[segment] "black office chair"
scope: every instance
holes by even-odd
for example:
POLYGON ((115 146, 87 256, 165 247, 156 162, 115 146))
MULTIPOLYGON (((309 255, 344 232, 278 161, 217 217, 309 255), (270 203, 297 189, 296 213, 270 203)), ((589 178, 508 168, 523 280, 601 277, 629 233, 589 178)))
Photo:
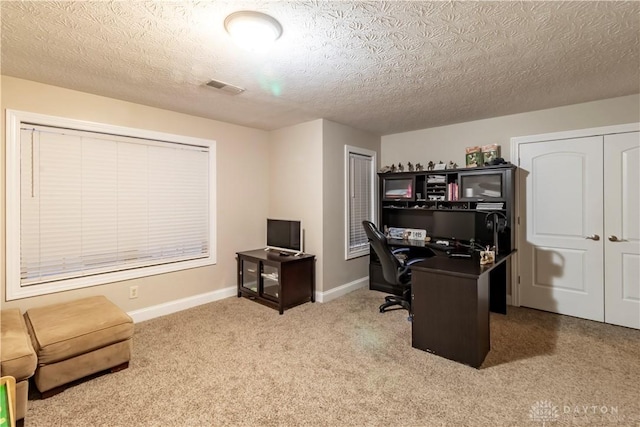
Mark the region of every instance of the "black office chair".
POLYGON ((380 260, 384 279, 389 283, 393 285, 398 285, 402 287, 402 296, 386 296, 384 303, 380 305, 379 309, 381 313, 385 312, 390 307, 398 305, 407 310, 411 313, 411 274, 409 266, 417 262, 424 260, 426 258, 416 258, 406 261, 400 261, 396 255, 398 251, 392 251, 387 244, 387 238, 369 221, 363 221, 363 226, 366 234, 371 246, 380 260))

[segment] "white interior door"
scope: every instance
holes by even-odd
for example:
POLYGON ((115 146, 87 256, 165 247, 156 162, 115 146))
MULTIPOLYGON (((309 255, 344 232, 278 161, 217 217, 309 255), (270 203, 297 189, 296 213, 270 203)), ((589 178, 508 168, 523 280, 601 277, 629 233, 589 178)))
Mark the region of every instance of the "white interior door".
POLYGON ((633 132, 605 136, 604 147, 604 173, 605 251, 605 322, 640 329, 640 158, 640 133, 633 132))
POLYGON ((520 263, 520 305, 604 322, 603 221, 603 136, 588 137, 519 144, 520 166, 525 177, 525 239, 521 239, 519 250, 520 263))

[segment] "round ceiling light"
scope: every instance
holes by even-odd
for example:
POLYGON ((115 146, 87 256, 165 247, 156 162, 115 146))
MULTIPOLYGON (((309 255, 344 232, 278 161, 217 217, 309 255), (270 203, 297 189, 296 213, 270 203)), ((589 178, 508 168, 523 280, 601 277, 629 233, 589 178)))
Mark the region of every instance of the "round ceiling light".
POLYGON ((231 14, 225 19, 224 24, 225 29, 239 46, 250 51, 265 51, 282 35, 283 29, 279 22, 274 18, 264 13, 253 11, 239 11, 231 14))

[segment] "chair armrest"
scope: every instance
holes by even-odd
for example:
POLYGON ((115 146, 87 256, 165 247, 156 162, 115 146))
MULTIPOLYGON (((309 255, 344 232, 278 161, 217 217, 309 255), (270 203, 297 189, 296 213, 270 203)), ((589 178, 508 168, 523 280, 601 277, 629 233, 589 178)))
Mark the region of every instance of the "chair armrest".
POLYGON ((409 252, 411 248, 405 247, 402 248, 397 248, 390 251, 394 254, 394 255, 400 253, 405 252, 409 252))
POLYGON ((414 258, 407 261, 403 264, 403 269, 400 273, 401 276, 405 276, 409 278, 411 277, 412 273, 412 272, 410 268, 411 265, 424 260, 428 258, 414 258))

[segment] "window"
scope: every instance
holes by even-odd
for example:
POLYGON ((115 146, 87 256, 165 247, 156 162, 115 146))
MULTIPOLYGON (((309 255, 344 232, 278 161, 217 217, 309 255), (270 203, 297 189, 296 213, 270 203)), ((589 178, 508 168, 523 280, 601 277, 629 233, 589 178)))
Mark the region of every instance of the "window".
POLYGON ((13 111, 7 111, 7 296, 10 300, 207 265, 215 264, 215 142, 199 139, 13 111))
POLYGON ((369 244, 362 223, 363 219, 375 222, 375 214, 376 152, 352 146, 345 146, 345 259, 351 259, 369 254, 369 244))

